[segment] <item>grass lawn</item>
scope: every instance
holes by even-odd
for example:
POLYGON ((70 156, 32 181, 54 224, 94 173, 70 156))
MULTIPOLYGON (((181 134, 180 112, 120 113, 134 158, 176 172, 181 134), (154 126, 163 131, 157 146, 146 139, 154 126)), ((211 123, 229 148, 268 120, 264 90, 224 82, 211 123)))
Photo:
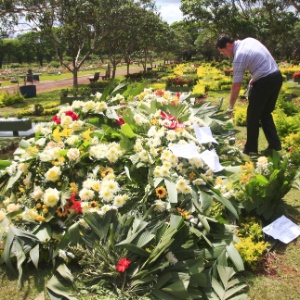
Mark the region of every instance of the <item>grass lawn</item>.
MULTIPOLYGON (((300 290, 300 286, 298 282, 300 274, 300 257, 299 253, 300 247, 300 240, 298 239, 287 245, 277 241, 274 246, 266 256, 263 264, 264 268, 264 272, 258 273, 254 273, 249 270, 245 271, 245 277, 249 287, 249 296, 251 300, 272 300, 276 299, 285 300, 299 299, 300 290)), ((18 299, 29 300, 37 300, 48 299, 44 290, 44 275, 49 274, 49 270, 40 268, 37 273, 33 266, 31 270, 26 271, 24 278, 26 278, 22 290, 17 289, 17 280, 13 277, 9 278, 4 269, 0 265, 0 295, 2 300, 18 299)), ((1 108, 0 113, 0 117, 4 117, 15 113, 22 108, 39 103, 43 105, 52 104, 57 101, 59 105, 59 91, 51 91, 53 92, 41 93, 35 98, 26 99, 26 103, 18 106, 1 108)), ((300 221, 300 191, 295 188, 290 191, 284 198, 286 204, 285 209, 282 213, 296 223, 300 221)), ((224 97, 223 109, 227 109, 229 91, 223 91, 209 94, 207 101, 218 102, 221 97, 224 97)), ((245 141, 246 133, 245 127, 237 127, 236 143, 242 147, 245 141)), ((88 300, 113 299, 112 297, 104 298, 94 295, 86 295, 78 298, 88 300)), ((262 131, 259 142, 260 150, 266 148, 267 144, 262 131)), ((0 138, 0 144, 17 142, 19 138, 0 138)), ((1 155, 2 159, 7 157, 1 155)))

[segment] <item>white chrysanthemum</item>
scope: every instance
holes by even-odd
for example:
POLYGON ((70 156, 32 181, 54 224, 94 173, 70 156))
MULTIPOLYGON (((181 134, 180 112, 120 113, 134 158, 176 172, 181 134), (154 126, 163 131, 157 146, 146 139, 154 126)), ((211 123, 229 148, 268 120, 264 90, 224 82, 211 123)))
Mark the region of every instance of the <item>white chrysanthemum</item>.
POLYGON ((192 191, 192 189, 190 185, 187 185, 183 188, 182 193, 185 194, 190 194, 192 191))
POLYGON ((30 192, 30 195, 33 199, 38 200, 42 198, 44 193, 40 186, 36 186, 35 185, 34 190, 31 194, 30 192))
POLYGON ((94 109, 95 112, 98 113, 102 112, 106 110, 107 110, 107 104, 105 102, 101 101, 102 102, 96 102, 94 109))
POLYGON ((54 148, 45 150, 40 153, 39 152, 39 157, 42 162, 52 161, 53 160, 57 160, 60 156, 60 154, 61 148, 57 147, 54 148))
POLYGON ((157 157, 159 154, 157 150, 157 148, 156 148, 152 146, 151 145, 149 152, 152 156, 153 157, 157 157))
POLYGON ((6 215, 5 211, 2 209, 0 209, 0 223, 3 221, 6 215))
POLYGON ((72 107, 71 105, 72 109, 72 110, 81 108, 84 104, 84 101, 76 100, 72 102, 72 107))
POLYGON ((117 161, 119 157, 116 152, 108 152, 106 157, 109 161, 113 163, 117 161))
POLYGON ((158 129, 157 132, 157 136, 160 138, 164 137, 169 130, 168 130, 164 127, 162 127, 158 129))
POLYGON ((206 185, 206 183, 202 178, 198 178, 194 180, 193 183, 195 185, 206 185))
POLYGON ((136 113, 138 114, 134 114, 134 120, 136 123, 136 124, 140 126, 143 125, 143 124, 148 122, 148 121, 143 115, 136 113))
POLYGON ((39 134, 46 135, 50 134, 52 133, 52 129, 46 125, 41 123, 37 124, 34 128, 34 132, 39 134))
POLYGON ((82 201, 88 201, 93 199, 95 195, 94 191, 90 189, 84 188, 80 190, 79 195, 79 196, 82 201))
POLYGON ((82 104, 82 110, 85 114, 86 113, 90 111, 93 111, 95 107, 96 103, 94 101, 91 100, 89 101, 84 102, 83 106, 82 104))
POLYGON ((105 144, 97 144, 99 145, 92 146, 89 150, 89 154, 91 158, 94 158, 98 160, 102 159, 106 157, 107 149, 108 151, 108 146, 105 144))
POLYGON ((48 170, 45 175, 45 180, 48 181, 56 182, 57 181, 60 179, 61 171, 60 167, 54 166, 48 170))
POLYGON ((107 211, 112 210, 116 210, 116 207, 111 205, 103 205, 100 210, 100 211, 97 212, 100 214, 105 214, 107 211))
POLYGON ((92 178, 87 178, 82 184, 83 188, 90 189, 91 189, 92 185, 93 185, 94 179, 92 178))
POLYGON ((150 139, 149 139, 147 143, 148 147, 152 147, 151 146, 155 147, 159 147, 161 144, 162 143, 160 138, 158 136, 150 139))
POLYGON ((20 205, 19 204, 11 203, 6 207, 7 212, 9 213, 17 211, 20 209, 20 205))
POLYGON ((173 153, 172 152, 169 158, 169 161, 173 167, 177 166, 178 162, 178 157, 173 153))
POLYGON ((76 120, 72 122, 69 126, 69 128, 73 130, 74 131, 78 131, 82 130, 83 126, 85 123, 81 120, 76 120))
POLYGON ((101 189, 101 184, 99 180, 94 180, 92 183, 91 187, 95 192, 99 192, 101 189))
POLYGON ((137 153, 137 154, 139 158, 142 162, 150 162, 151 160, 151 158, 148 152, 149 151, 147 151, 143 149, 143 150, 137 153))
POLYGON ((88 213, 89 211, 90 205, 89 207, 89 202, 85 201, 82 201, 81 203, 82 213, 85 214, 83 213, 88 213))
POLYGON ((112 193, 116 194, 119 190, 120 188, 118 182, 114 180, 108 179, 106 179, 106 176, 105 178, 102 182, 102 187, 103 189, 107 189, 111 191, 112 193))
POLYGON ((134 151, 137 152, 142 151, 143 149, 143 143, 142 139, 137 139, 134 146, 134 151))
POLYGON ((120 147, 120 144, 114 142, 114 143, 109 144, 106 155, 106 158, 111 162, 116 162, 123 154, 123 152, 120 147))
POLYGON ((163 165, 160 169, 160 173, 162 177, 168 177, 170 174, 170 168, 167 167, 163 165))
POLYGON ((162 151, 161 156, 161 160, 164 161, 169 161, 171 156, 173 153, 169 150, 166 149, 162 151))
POLYGON ((6 167, 6 169, 7 173, 11 176, 15 174, 17 172, 18 164, 17 162, 13 161, 10 166, 6 167))
POLYGON ((66 127, 68 127, 73 121, 74 120, 70 117, 72 116, 66 116, 66 115, 62 117, 61 120, 61 126, 66 127))
POLYGON ((195 166, 197 168, 203 168, 205 165, 202 159, 201 158, 197 158, 195 157, 190 159, 189 158, 189 163, 193 166, 195 166))
POLYGON ((102 95, 102 93, 98 92, 96 92, 95 97, 97 100, 101 100, 100 99, 102 95))
POLYGON ((177 134, 175 130, 170 130, 168 131, 167 132, 166 137, 168 141, 172 141, 176 140, 177 136, 177 134))
POLYGON ((95 145, 99 144, 99 138, 96 136, 94 136, 91 141, 91 145, 95 145))
POLYGON ((43 201, 45 205, 49 207, 53 207, 57 204, 59 200, 60 192, 55 188, 48 188, 45 192, 43 196, 43 201))
POLYGON ((78 142, 79 138, 77 135, 73 135, 69 137, 68 137, 65 142, 70 146, 72 146, 76 144, 78 142))
POLYGON ((67 153, 67 157, 68 157, 70 161, 76 161, 80 156, 80 151, 76 148, 70 148, 67 153))
POLYGON ((159 199, 157 200, 155 200, 154 203, 155 210, 159 211, 161 212, 166 210, 166 203, 159 199))
POLYGON ((120 207, 124 206, 128 199, 128 196, 126 195, 119 195, 115 196, 114 200, 113 205, 119 208, 120 207))
POLYGON ((100 196, 103 200, 103 201, 107 202, 111 202, 114 198, 114 193, 108 189, 106 189, 102 188, 100 192, 100 196))
POLYGON ((161 173, 161 166, 156 166, 153 172, 153 175, 156 177, 161 177, 162 176, 161 173))
POLYGON ((22 219, 26 221, 35 221, 36 217, 40 216, 39 215, 36 209, 34 208, 32 209, 26 209, 21 215, 22 219))
POLYGON ((178 260, 175 256, 170 250, 166 255, 166 258, 171 265, 175 265, 178 261, 178 260))
POLYGON ((155 137, 157 134, 157 130, 155 126, 152 126, 148 131, 147 136, 150 137, 155 137))
POLYGON ((188 185, 188 181, 182 177, 179 177, 178 181, 176 183, 176 190, 181 193, 183 193, 188 185))

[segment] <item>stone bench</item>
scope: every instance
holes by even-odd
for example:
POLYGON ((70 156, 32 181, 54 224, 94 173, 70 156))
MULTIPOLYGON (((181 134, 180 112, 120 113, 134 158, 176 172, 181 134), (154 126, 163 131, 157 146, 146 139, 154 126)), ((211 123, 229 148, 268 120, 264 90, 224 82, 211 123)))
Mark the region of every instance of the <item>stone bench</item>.
MULTIPOLYGON (((0 132, 13 132, 13 136, 19 136, 19 132, 21 131, 23 132, 32 129, 32 123, 30 119, 26 119, 10 118, 0 118, 0 132)), ((32 133, 28 134, 31 135, 32 133)))

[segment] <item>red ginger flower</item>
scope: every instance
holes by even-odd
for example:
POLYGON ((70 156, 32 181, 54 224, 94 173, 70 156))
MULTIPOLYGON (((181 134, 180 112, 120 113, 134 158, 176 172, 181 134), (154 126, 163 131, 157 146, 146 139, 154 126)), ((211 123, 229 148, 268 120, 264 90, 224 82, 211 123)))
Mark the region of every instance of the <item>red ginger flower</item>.
POLYGON ((117 266, 116 265, 116 270, 121 273, 125 272, 127 268, 128 268, 131 263, 131 261, 126 258, 121 258, 123 259, 120 259, 117 266))

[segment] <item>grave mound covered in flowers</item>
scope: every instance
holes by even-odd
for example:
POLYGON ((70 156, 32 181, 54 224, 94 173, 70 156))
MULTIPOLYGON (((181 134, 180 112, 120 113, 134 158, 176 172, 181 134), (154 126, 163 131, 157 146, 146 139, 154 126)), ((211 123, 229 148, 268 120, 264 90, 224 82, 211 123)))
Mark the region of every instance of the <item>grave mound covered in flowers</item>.
POLYGON ((108 98, 98 93, 92 101, 74 101, 71 106, 63 107, 50 123, 37 125, 35 137, 21 141, 12 161, 2 161, 1 185, 0 238, 2 249, 1 261, 12 271, 17 270, 21 284, 23 269, 30 264, 38 268, 44 264, 53 266, 53 275, 46 286, 50 298, 76 299, 74 294, 91 291, 100 295, 111 295, 131 298, 148 297, 152 299, 196 299, 244 297, 246 285, 240 280, 244 265, 240 255, 234 246, 236 221, 239 217, 239 207, 229 200, 232 195, 228 191, 224 192, 216 184, 216 178, 227 178, 226 166, 243 164, 239 149, 229 144, 233 131, 232 125, 221 110, 221 101, 218 106, 207 102, 195 105, 183 94, 147 89, 129 95, 113 94, 108 98))

